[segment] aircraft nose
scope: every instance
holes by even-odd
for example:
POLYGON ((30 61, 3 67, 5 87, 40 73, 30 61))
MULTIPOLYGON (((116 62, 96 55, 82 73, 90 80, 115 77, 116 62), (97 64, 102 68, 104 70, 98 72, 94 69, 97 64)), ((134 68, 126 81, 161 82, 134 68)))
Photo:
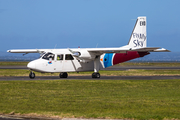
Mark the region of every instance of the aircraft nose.
POLYGON ((36 67, 35 63, 33 62, 29 62, 27 66, 29 69, 35 69, 36 67))

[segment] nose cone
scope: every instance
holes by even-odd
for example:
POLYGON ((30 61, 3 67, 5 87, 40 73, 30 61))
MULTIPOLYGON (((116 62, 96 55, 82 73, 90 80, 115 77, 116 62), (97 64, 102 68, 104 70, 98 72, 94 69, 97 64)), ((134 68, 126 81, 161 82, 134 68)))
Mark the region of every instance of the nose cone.
POLYGON ((33 62, 29 62, 27 66, 29 69, 36 69, 36 67, 35 62, 31 61, 33 62))

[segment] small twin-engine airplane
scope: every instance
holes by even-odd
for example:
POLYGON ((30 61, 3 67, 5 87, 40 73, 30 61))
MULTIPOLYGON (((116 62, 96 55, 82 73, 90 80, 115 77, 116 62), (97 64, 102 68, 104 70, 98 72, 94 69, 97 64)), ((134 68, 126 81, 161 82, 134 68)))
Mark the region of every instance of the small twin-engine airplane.
POLYGON ((13 50, 9 50, 6 52, 15 53, 39 53, 42 55, 39 59, 29 62, 27 66, 31 71, 29 77, 33 79, 35 75, 32 71, 42 72, 42 73, 46 72, 53 73, 58 72, 60 78, 67 78, 68 76, 67 72, 74 72, 89 71, 93 71, 94 69, 94 73, 92 74, 92 78, 100 78, 99 70, 103 68, 106 68, 126 61, 141 57, 143 57, 146 55, 150 54, 150 52, 169 52, 169 50, 163 48, 157 47, 146 47, 147 40, 146 33, 146 17, 138 17, 134 28, 129 41, 128 45, 122 47, 112 48, 91 48, 61 49, 29 49, 13 50))

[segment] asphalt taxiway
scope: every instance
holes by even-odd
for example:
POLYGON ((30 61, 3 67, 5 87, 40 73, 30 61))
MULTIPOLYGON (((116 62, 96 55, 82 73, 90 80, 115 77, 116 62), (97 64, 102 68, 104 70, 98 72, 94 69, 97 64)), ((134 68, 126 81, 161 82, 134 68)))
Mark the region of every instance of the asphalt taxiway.
MULTIPOLYGON (((92 78, 91 75, 85 76, 81 76, 82 75, 78 76, 68 76, 68 78, 59 78, 59 76, 37 76, 33 79, 31 79, 27 76, 18 76, 4 77, 0 77, 0 81, 7 80, 7 81, 10 80, 62 80, 66 79, 71 80, 103 80, 151 80, 168 79, 180 79, 180 76, 101 76, 101 78, 92 78)), ((102 70, 121 70, 138 69, 143 69, 154 70, 158 70, 162 69, 163 70, 167 69, 172 70, 180 70, 180 67, 166 67, 150 66, 113 66, 109 67, 102 70)), ((0 66, 0 69, 29 69, 25 66, 0 66)))
MULTIPOLYGON (((179 69, 180 71, 180 66, 170 67, 156 66, 122 66, 114 65, 116 66, 112 66, 101 70, 121 70, 136 69, 142 69, 153 70, 153 69, 157 70, 162 69, 167 69, 165 70, 170 69, 174 70, 172 69, 176 70, 179 69)), ((0 66, 0 69, 28 69, 27 66, 0 66)))

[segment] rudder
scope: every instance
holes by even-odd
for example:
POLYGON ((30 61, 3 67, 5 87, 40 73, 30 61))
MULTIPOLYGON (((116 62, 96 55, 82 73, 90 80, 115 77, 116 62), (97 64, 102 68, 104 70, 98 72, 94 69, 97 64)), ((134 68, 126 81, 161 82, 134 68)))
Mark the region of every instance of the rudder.
POLYGON ((129 47, 134 48, 139 48, 146 47, 147 42, 146 35, 146 17, 138 17, 134 28, 130 38, 129 43, 128 42, 129 47))

